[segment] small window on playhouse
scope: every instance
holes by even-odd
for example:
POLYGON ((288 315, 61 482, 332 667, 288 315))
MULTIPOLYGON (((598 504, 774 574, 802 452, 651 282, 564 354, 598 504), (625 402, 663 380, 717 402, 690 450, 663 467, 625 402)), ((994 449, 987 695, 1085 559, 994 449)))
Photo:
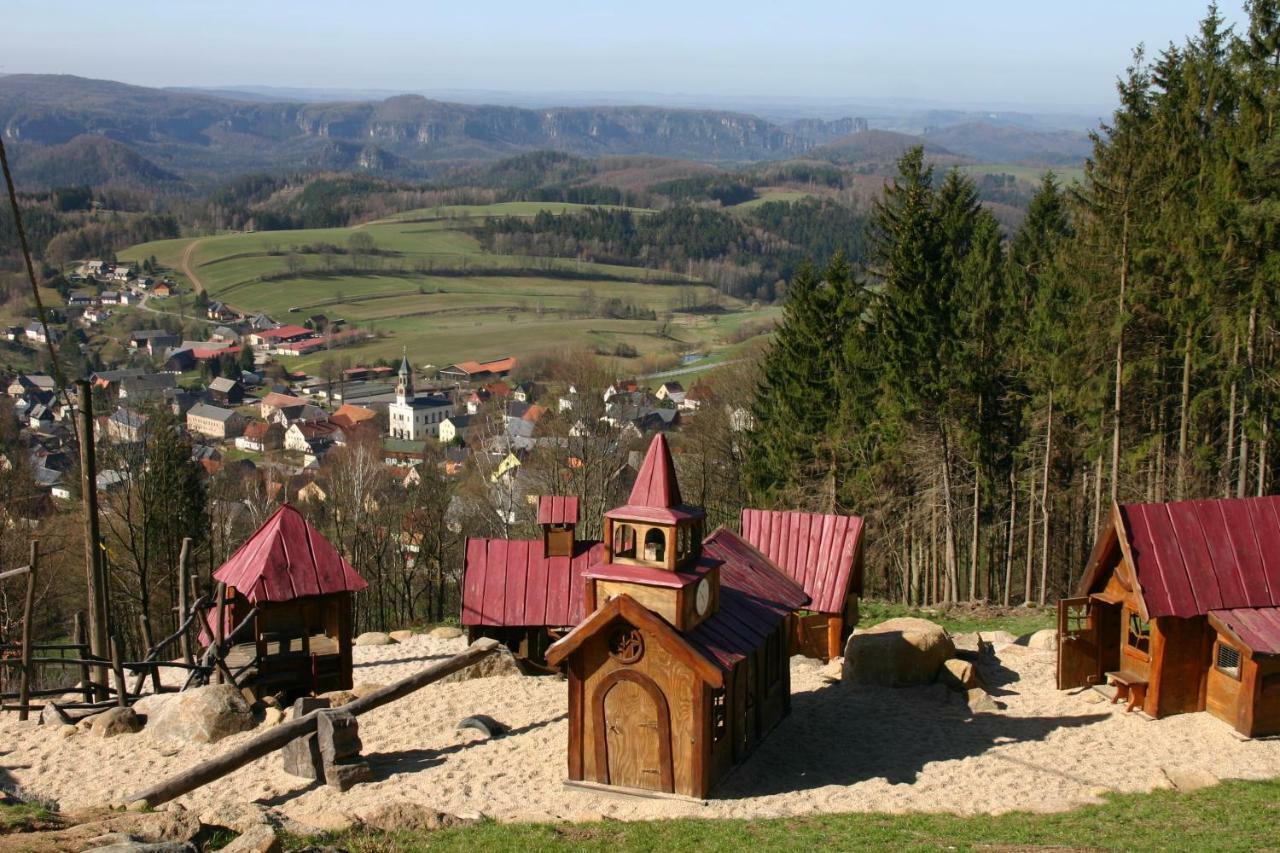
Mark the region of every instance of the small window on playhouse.
POLYGON ((666 558, 667 539, 666 532, 660 528, 650 528, 645 536, 644 547, 644 561, 650 562, 664 563, 666 558))
POLYGON ((1240 651, 1232 647, 1220 643, 1217 650, 1216 661, 1216 670, 1234 679, 1239 680, 1241 676, 1240 669, 1240 651))
POLYGON ((1130 613, 1126 633, 1126 646, 1145 655, 1149 654, 1150 638, 1150 623, 1141 619, 1137 613, 1130 613))
POLYGON ((632 526, 625 524, 616 524, 613 533, 613 542, 614 556, 634 559, 636 555, 636 531, 632 526))
POLYGON ((726 696, 724 688, 712 691, 712 728, 714 741, 718 742, 727 734, 726 696))

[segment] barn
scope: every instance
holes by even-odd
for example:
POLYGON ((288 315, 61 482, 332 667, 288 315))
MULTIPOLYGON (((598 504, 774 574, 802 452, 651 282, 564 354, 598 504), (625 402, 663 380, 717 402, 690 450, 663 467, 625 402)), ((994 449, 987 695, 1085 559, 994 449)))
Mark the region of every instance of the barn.
POLYGON ((1280 539, 1280 497, 1251 498, 1115 505, 1098 539, 1075 597, 1059 601, 1058 687, 1064 689, 1108 682, 1116 686, 1116 698, 1157 718, 1179 713, 1207 711, 1249 737, 1280 734, 1280 539))
POLYGON ((703 510, 683 504, 665 438, 659 433, 650 446, 627 505, 606 512, 602 558, 584 572, 586 618, 546 652, 548 664, 565 666, 569 692, 568 778, 571 784, 703 798, 790 710, 790 692, 787 623, 789 613, 810 603, 805 591, 761 553, 728 528, 702 538, 703 510))
POLYGON ((858 600, 862 592, 863 562, 862 544, 864 525, 861 517, 791 511, 744 509, 741 515, 741 536, 797 582, 812 600, 806 611, 794 614, 791 619, 790 653, 828 660, 842 655, 844 643, 858 622, 858 600))
POLYGON ((366 588, 367 583, 324 537, 319 534, 293 506, 284 503, 213 575, 226 586, 227 612, 223 618, 228 631, 252 615, 252 638, 234 646, 227 658, 228 665, 245 673, 238 681, 251 684, 262 694, 280 692, 297 695, 352 688, 352 594, 366 588))

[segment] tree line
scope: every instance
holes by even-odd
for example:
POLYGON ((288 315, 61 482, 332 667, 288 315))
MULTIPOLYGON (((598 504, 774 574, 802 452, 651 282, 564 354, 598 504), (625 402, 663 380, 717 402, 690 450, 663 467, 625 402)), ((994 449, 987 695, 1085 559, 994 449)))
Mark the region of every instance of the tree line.
POLYGON ((1072 589, 1111 503, 1269 494, 1274 489, 1277 331, 1275 235, 1280 231, 1280 138, 1275 129, 1280 97, 1280 2, 1247 3, 1248 23, 1235 33, 1212 6, 1194 36, 1149 60, 1140 49, 1118 86, 1120 107, 1097 133, 1082 182, 1065 190, 1051 174, 1044 178, 1019 229, 1006 240, 969 180, 954 172, 937 181, 919 148, 905 155, 870 220, 868 262, 858 266, 838 257, 821 269, 803 269, 790 284, 784 321, 763 365, 746 468, 750 491, 758 501, 857 512, 869 516, 871 589, 920 604, 975 599, 1044 602, 1072 589))

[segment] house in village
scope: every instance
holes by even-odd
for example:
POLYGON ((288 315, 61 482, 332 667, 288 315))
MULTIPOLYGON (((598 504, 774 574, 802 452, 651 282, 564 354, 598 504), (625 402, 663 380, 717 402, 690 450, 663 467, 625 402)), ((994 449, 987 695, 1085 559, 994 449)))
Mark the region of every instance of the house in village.
POLYGON ((376 428, 377 413, 375 410, 357 405, 344 403, 330 416, 329 420, 345 432, 350 433, 362 429, 372 430, 376 428))
POLYGON ((133 443, 146 439, 146 430, 149 418, 145 415, 120 406, 106 421, 106 435, 110 440, 118 442, 133 443))
POLYGON ((441 444, 450 444, 458 442, 465 443, 472 432, 474 420, 476 416, 468 414, 454 414, 440 422, 438 439, 441 444))
POLYGON ((676 381, 668 381, 662 383, 655 394, 656 399, 661 402, 669 403, 673 406, 678 407, 684 402, 687 394, 682 384, 676 381))
POLYGON ((227 377, 219 377, 212 380, 208 387, 210 397, 213 402, 221 406, 237 406, 244 400, 244 388, 238 380, 227 377))
POLYGON ((1280 496, 1115 505, 1096 543, 1075 596, 1059 601, 1058 688, 1067 689, 1108 682, 1116 686, 1116 698, 1156 719, 1178 713, 1208 711, 1248 738, 1280 734, 1280 496))
POLYGON ((274 328, 252 331, 246 335, 245 339, 248 344, 256 348, 268 350, 283 344, 311 337, 313 333, 310 329, 296 325, 287 325, 274 328))
POLYGON ((284 430, 280 425, 261 420, 253 420, 246 424, 241 435, 236 438, 234 444, 237 449, 260 453, 278 449, 283 445, 284 430))
POLYGON ((229 323, 238 319, 239 315, 225 303, 220 301, 211 301, 206 308, 206 315, 209 320, 220 323, 229 323))
POLYGON ((341 431, 337 425, 329 421, 299 421, 292 423, 284 433, 283 445, 285 450, 319 457, 341 439, 341 431))
POLYGON ((24 331, 25 338, 30 342, 40 344, 47 344, 51 340, 56 343, 61 338, 61 334, 56 328, 50 327, 47 330, 44 324, 38 321, 31 321, 25 326, 24 331))
POLYGON ((180 335, 170 333, 163 330, 139 330, 130 334, 130 349, 145 349, 152 357, 163 355, 170 349, 178 346, 181 342, 180 335))
POLYGON ((240 434, 243 428, 244 419, 235 411, 200 402, 189 409, 186 416, 187 430, 192 433, 220 440, 229 440, 240 434))
POLYGON ((516 359, 511 357, 505 357, 483 362, 467 361, 451 365, 440 369, 437 375, 442 381, 465 383, 486 382, 505 377, 513 370, 516 364, 516 359))
POLYGON ((120 380, 116 396, 124 405, 138 405, 165 399, 167 393, 176 388, 177 384, 175 376, 169 373, 149 373, 141 375, 127 376, 120 380))
POLYGON ((394 402, 388 406, 388 430, 392 438, 413 441, 437 437, 440 423, 452 413, 452 403, 447 397, 432 395, 419 396, 415 394, 412 373, 406 356, 402 360, 398 374, 394 402))

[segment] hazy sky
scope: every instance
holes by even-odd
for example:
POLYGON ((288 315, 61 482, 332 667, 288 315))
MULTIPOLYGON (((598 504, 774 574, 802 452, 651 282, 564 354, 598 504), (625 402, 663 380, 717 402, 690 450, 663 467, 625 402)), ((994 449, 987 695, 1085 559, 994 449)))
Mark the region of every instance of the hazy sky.
MULTIPOLYGON (((571 2, 567 0, 371 0, 336 2, 325 0, 163 0, 4 0, 0 28, 0 72, 70 73, 147 85, 261 85, 344 88, 647 92, 837 98, 881 97, 997 107, 1026 106, 1057 110, 1104 107, 1112 102, 1113 84, 1137 42, 1156 48, 1191 33, 1206 9, 1206 0, 976 0, 854 0, 817 2, 766 0, 640 0, 636 2, 571 2)), ((1221 4, 1229 20, 1241 19, 1239 0, 1221 4)))

